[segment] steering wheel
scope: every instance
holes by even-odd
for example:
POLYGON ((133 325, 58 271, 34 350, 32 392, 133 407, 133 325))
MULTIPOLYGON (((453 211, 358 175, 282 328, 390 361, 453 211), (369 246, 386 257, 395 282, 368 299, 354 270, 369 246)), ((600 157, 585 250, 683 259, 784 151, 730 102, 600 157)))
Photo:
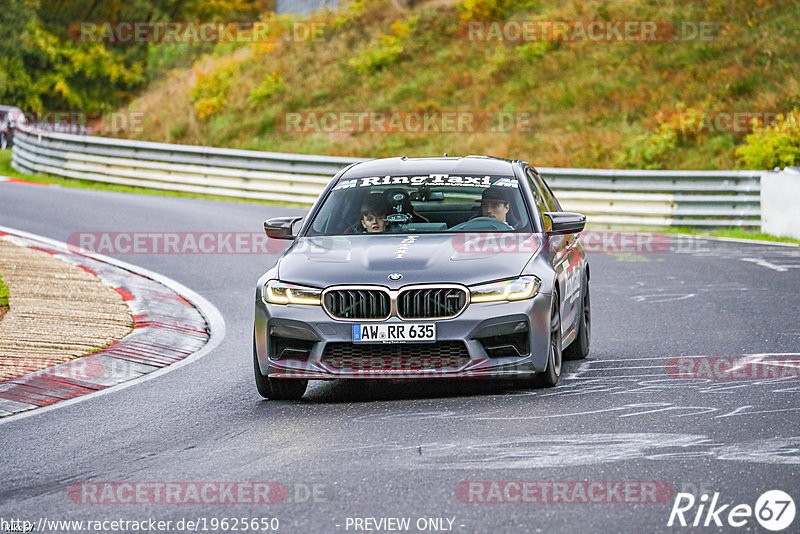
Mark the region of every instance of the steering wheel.
POLYGON ((456 225, 449 229, 451 231, 508 231, 514 229, 506 223, 490 217, 476 217, 456 225))

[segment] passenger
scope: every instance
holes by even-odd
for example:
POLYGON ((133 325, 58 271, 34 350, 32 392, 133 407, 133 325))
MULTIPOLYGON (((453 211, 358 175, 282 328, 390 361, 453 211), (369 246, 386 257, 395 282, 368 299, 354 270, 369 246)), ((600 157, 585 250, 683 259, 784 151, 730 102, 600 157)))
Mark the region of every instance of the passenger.
POLYGON ((379 198, 370 198, 362 206, 360 211, 361 215, 361 226, 369 233, 381 233, 385 231, 386 227, 386 221, 385 219, 388 214, 388 209, 384 202, 379 198))

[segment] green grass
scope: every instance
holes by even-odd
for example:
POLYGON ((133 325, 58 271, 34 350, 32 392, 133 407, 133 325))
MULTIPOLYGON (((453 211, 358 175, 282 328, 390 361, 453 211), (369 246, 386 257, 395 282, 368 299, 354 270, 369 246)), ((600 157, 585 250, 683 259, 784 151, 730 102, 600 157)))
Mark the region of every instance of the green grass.
POLYGON ((746 229, 738 227, 706 228, 699 228, 684 226, 665 227, 661 226, 644 226, 638 227, 606 225, 593 225, 589 224, 586 229, 600 231, 604 230, 659 233, 728 238, 767 241, 782 243, 800 244, 800 240, 786 237, 779 237, 764 233, 754 229, 746 229))
POLYGON ((9 292, 8 288, 5 284, 2 279, 2 275, 0 272, 0 307, 8 307, 9 303, 9 292))
POLYGON ((692 235, 741 239, 758 240, 786 243, 800 244, 800 240, 786 237, 779 237, 752 230, 735 227, 709 230, 700 229, 689 227, 673 227, 663 230, 666 233, 686 234, 692 235))
POLYGON ((30 175, 19 172, 11 166, 11 150, 0 150, 0 175, 29 181, 45 183, 68 187, 129 193, 145 194, 163 196, 201 199, 276 205, 295 207, 307 207, 300 204, 287 202, 256 199, 248 199, 196 193, 164 190, 158 189, 105 183, 40 174, 30 175))

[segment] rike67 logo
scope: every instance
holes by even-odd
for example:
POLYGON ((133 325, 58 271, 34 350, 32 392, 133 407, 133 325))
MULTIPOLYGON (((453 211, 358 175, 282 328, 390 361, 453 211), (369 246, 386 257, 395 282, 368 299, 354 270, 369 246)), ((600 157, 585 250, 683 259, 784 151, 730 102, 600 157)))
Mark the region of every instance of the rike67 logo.
POLYGON ((748 525, 754 517, 763 528, 775 532, 785 530, 792 524, 795 517, 796 510, 794 501, 788 494, 780 490, 771 490, 762 494, 756 501, 754 507, 744 503, 736 505, 730 503, 722 505, 719 501, 720 494, 716 491, 709 502, 709 495, 703 493, 698 500, 692 493, 677 493, 667 525, 667 526, 680 525, 680 526, 707 527, 712 526, 721 527, 725 526, 737 528, 748 525))

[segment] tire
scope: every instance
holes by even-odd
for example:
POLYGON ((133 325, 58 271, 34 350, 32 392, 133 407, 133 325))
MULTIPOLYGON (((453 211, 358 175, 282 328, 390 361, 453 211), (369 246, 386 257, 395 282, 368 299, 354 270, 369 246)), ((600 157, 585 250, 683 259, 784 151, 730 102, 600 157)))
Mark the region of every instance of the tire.
POLYGON ((0 133, 0 150, 5 150, 9 147, 9 143, 5 134, 0 133))
POLYGON ((584 280, 582 296, 581 310, 577 336, 569 346, 564 349, 563 356, 565 360, 577 360, 585 358, 589 353, 590 348, 591 328, 591 310, 589 284, 588 280, 584 275, 584 280))
POLYGON ((261 373, 258 362, 254 338, 253 343, 253 355, 255 380, 258 392, 262 397, 274 400, 296 400, 301 398, 304 394, 307 388, 308 380, 292 379, 271 379, 261 373))
POLYGON ((268 378, 268 380, 271 392, 270 397, 273 400, 297 400, 301 398, 307 389, 308 380, 292 379, 274 379, 268 378))
POLYGON ((554 292, 551 306, 550 323, 550 341, 548 347, 547 369, 535 377, 535 386, 548 388, 556 386, 561 374, 563 357, 562 352, 561 323, 560 303, 558 294, 554 292))
POLYGON ((255 380, 258 392, 263 398, 271 398, 271 391, 268 378, 262 374, 260 370, 256 353, 255 338, 253 339, 253 352, 254 370, 255 380))

